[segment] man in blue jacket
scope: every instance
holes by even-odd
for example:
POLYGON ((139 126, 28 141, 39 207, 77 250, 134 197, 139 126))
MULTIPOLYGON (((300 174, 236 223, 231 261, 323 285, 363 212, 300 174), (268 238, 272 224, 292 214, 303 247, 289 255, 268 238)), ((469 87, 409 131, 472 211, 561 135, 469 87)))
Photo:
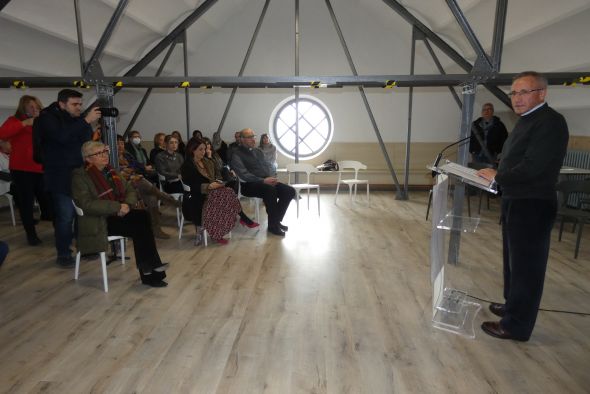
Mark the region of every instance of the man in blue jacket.
POLYGON ((82 104, 82 94, 72 89, 63 89, 58 94, 57 102, 53 103, 42 111, 35 123, 35 128, 39 130, 46 188, 51 195, 54 207, 54 223, 55 241, 57 252, 57 265, 64 267, 73 267, 74 261, 70 248, 74 234, 73 229, 75 217, 71 194, 71 185, 72 171, 83 164, 81 149, 82 144, 91 139, 92 131, 90 124, 99 119, 101 115, 98 108, 94 108, 81 118, 82 104))

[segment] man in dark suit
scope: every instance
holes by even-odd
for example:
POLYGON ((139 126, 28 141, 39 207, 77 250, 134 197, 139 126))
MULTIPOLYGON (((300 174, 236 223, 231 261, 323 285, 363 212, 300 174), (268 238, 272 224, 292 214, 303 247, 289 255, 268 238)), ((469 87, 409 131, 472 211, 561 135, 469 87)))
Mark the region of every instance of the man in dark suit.
POLYGON ((490 180, 494 179, 503 189, 502 208, 503 263, 504 273, 504 304, 492 303, 489 311, 502 318, 499 322, 489 321, 482 323, 482 330, 489 335, 499 338, 526 341, 530 338, 535 324, 542 294, 549 251, 551 233, 557 210, 556 186, 560 169, 566 152, 569 134, 567 124, 563 116, 544 103, 547 92, 547 79, 538 73, 529 71, 518 74, 513 80, 510 95, 514 111, 520 118, 506 141, 498 169, 485 169, 478 171, 479 175, 490 180))

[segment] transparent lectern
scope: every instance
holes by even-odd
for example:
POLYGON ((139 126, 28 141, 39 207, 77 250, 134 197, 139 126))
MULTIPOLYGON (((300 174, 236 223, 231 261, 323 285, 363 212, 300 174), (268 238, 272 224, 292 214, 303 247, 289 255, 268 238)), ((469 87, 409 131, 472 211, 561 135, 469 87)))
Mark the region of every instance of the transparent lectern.
POLYGON ((430 248, 431 268, 431 281, 433 288, 432 308, 433 312, 433 327, 471 338, 475 338, 474 320, 481 307, 479 303, 469 301, 465 292, 445 286, 444 268, 445 264, 445 236, 447 231, 470 232, 475 232, 479 223, 479 218, 462 217, 460 212, 447 211, 448 202, 449 176, 457 181, 467 184, 494 194, 498 194, 495 182, 490 182, 476 175, 475 170, 447 160, 439 166, 428 168, 436 173, 436 181, 433 188, 432 205, 432 228, 430 248))

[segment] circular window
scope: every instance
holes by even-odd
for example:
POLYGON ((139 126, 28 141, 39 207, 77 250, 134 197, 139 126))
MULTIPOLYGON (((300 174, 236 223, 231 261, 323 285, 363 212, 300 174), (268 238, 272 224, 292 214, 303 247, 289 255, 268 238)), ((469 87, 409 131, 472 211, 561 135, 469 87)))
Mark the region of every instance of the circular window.
POLYGON ((316 157, 326 149, 332 139, 333 131, 333 122, 331 114, 325 105, 315 97, 300 95, 297 103, 294 96, 284 99, 274 110, 270 119, 270 129, 275 143, 280 152, 291 158, 295 158, 298 148, 299 159, 306 160, 316 157), (297 125, 298 127, 298 140, 297 137, 297 125))

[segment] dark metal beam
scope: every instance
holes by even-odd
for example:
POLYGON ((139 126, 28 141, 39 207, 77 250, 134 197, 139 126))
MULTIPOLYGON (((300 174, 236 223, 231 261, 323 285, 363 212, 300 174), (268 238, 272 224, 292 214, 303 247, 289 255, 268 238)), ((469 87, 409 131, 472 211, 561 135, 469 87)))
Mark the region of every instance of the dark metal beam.
POLYGON ((477 38, 474 32, 456 1, 457 0, 446 0, 448 6, 455 17, 460 27, 465 35, 476 55, 485 65, 485 71, 492 71, 492 63, 490 59, 483 49, 483 47, 477 38))
POLYGON ((2 9, 11 1, 9 0, 0 0, 0 11, 2 11, 2 9))
MULTIPOLYGON (((410 197, 408 196, 409 182, 410 151, 411 143, 412 120, 413 102, 413 87, 409 87, 408 102, 408 111, 406 149, 404 177, 404 188, 402 192, 402 199, 406 200, 410 197)), ((414 75, 415 67, 415 63, 416 41, 425 36, 415 27, 412 30, 411 56, 410 61, 410 75, 414 75)))
POLYGON ((153 48, 133 67, 124 75, 127 76, 133 76, 137 75, 163 51, 179 38, 181 34, 197 20, 213 5, 218 1, 216 0, 205 0, 201 5, 184 20, 170 33, 165 37, 153 48))
MULTIPOLYGON (((433 43, 459 66, 467 72, 472 72, 473 66, 435 33, 427 27, 396 0, 382 0, 408 22, 419 29, 433 43)), ((511 108, 511 101, 505 93, 493 86, 495 85, 483 84, 487 89, 502 102, 510 108, 511 108)))
POLYGON ((507 6, 508 0, 497 0, 495 16, 493 38, 492 44, 491 55, 493 67, 496 72, 500 71, 502 53, 507 12, 507 6))
MULTIPOLYGON (((213 87, 226 88, 278 88, 309 87, 312 81, 319 81, 323 87, 324 83, 328 87, 361 86, 367 88, 383 88, 387 81, 396 81, 397 87, 422 87, 457 86, 468 82, 472 82, 494 87, 499 86, 510 86, 515 73, 504 73, 487 76, 474 76, 467 74, 452 74, 440 75, 436 74, 402 75, 315 76, 244 76, 240 77, 232 76, 191 76, 187 77, 179 76, 151 77, 150 76, 130 77, 105 76, 100 79, 117 87, 142 88, 181 88, 182 83, 187 82, 191 88, 213 87)), ((80 81, 93 86, 94 83, 83 80, 78 76, 63 76, 59 77, 0 77, 0 88, 28 87, 35 88, 47 87, 51 88, 66 87, 79 87, 80 81)), ((550 85, 560 85, 579 81, 579 79, 590 76, 590 71, 583 72, 566 72, 544 73, 550 85)))
MULTIPOLYGON (((153 89, 151 86, 147 90, 142 99, 131 120, 128 125, 126 130, 123 136, 125 137, 130 132, 149 97, 153 89)), ((164 57, 156 73, 156 77, 160 76, 165 66, 175 47, 177 42, 175 40, 171 45, 164 57)))
MULTIPOLYGON (((187 142, 191 137, 190 132, 190 95, 188 86, 185 90, 185 103, 186 125, 186 138, 187 142)), ((182 35, 183 43, 183 59, 184 73, 185 77, 188 76, 188 59, 187 38, 187 34, 185 29, 182 35)))
POLYGON ((123 13, 128 2, 128 0, 120 0, 96 47, 91 57, 87 63, 83 75, 85 75, 88 73, 92 75, 95 65, 99 60, 115 28, 123 13))
MULTIPOLYGON (((364 87, 359 85, 358 89, 365 106, 383 155, 392 178, 396 187, 396 198, 403 199, 401 188, 399 183, 388 153, 375 119, 369 103, 363 88, 364 87)), ((326 5, 330 14, 335 28, 352 72, 354 76, 358 76, 358 74, 351 55, 336 17, 333 9, 329 0, 325 0, 326 5)))
POLYGON ((79 3, 79 0, 74 0, 74 4, 75 16, 77 36, 80 62, 80 69, 81 75, 84 75, 85 69, 84 65, 85 63, 85 51, 83 42, 83 38, 81 22, 79 3))
MULTIPOLYGON (((294 60, 295 76, 299 76, 300 72, 300 60, 299 56, 300 46, 299 18, 299 0, 295 0, 295 14, 294 27, 295 31, 294 38, 294 52, 294 60)), ((295 142, 296 140, 295 149, 295 163, 299 163, 299 145, 300 141, 299 126, 299 106, 300 90, 299 86, 294 88, 295 98, 295 142)), ((297 173, 295 176, 295 182, 298 183, 299 181, 297 173)))
MULTIPOLYGON (((238 74, 241 77, 243 74, 259 32, 265 16, 267 11, 270 0, 266 0, 264 5, 260 16, 244 58, 238 74)), ((214 142, 218 140, 222 129, 234 99, 238 87, 233 87, 227 104, 219 124, 217 131, 214 133, 213 138, 214 142)))

